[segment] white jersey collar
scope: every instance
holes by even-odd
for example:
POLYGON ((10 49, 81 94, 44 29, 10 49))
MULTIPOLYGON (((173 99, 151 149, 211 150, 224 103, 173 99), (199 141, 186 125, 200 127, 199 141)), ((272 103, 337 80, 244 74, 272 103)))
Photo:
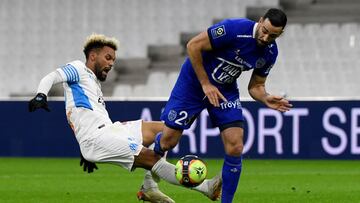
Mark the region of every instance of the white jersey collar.
POLYGON ((255 38, 256 31, 258 24, 259 23, 255 23, 255 24, 253 28, 253 38, 255 38))

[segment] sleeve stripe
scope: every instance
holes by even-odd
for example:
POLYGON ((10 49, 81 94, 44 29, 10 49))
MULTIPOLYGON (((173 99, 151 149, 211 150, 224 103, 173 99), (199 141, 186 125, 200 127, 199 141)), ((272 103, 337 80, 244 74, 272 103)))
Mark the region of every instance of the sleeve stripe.
POLYGON ((70 76, 69 80, 67 81, 73 81, 74 75, 68 67, 65 68, 68 73, 70 76))
POLYGON ((72 76, 71 81, 74 82, 76 81, 76 74, 72 68, 68 66, 67 68, 71 75, 72 76))
POLYGON ((64 66, 62 69, 64 72, 67 78, 67 82, 68 81, 70 80, 70 76, 66 69, 65 68, 64 66))
POLYGON ((69 82, 79 82, 80 78, 78 72, 75 67, 69 64, 65 65, 67 66, 62 67, 62 69, 66 75, 68 83, 69 82))
POLYGON ((68 67, 73 71, 74 75, 74 80, 78 82, 80 80, 78 72, 75 67, 69 64, 69 66, 68 67))

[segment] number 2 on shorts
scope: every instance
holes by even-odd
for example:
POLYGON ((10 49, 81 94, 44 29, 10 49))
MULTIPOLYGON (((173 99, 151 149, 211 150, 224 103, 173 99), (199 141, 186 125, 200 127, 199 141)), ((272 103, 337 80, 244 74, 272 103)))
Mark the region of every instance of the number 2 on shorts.
POLYGON ((187 123, 183 121, 186 120, 187 116, 188 118, 188 113, 185 111, 181 111, 179 114, 179 118, 175 120, 175 123, 179 125, 184 125, 187 123))

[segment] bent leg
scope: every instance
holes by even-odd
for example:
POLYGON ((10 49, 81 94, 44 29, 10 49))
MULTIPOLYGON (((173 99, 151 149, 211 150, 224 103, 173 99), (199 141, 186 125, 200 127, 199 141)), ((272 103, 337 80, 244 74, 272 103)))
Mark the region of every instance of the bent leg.
POLYGON ((162 135, 160 142, 161 149, 164 151, 167 151, 175 147, 178 143, 181 137, 183 131, 181 130, 171 128, 165 125, 163 130, 162 135))
POLYGON ((242 159, 241 155, 243 150, 243 129, 239 127, 231 127, 222 131, 221 134, 224 145, 225 151, 225 157, 222 172, 223 184, 221 202, 224 203, 231 203, 234 197, 240 177, 241 172, 242 168, 242 159))
MULTIPOLYGON (((154 202, 175 203, 175 201, 161 191, 158 186, 157 182, 159 182, 159 177, 151 172, 150 170, 147 170, 145 174, 144 180, 139 191, 137 192, 137 196, 139 200, 154 202)), ((141 130, 143 139, 143 145, 150 149, 153 149, 154 145, 153 143, 155 138, 156 134, 162 131, 164 124, 158 121, 143 121, 141 130)), ((140 163, 140 165, 144 163, 149 161, 144 161, 143 156, 148 156, 147 154, 149 153, 146 149, 140 157, 135 157, 136 161, 136 164, 140 163)), ((152 161, 144 165, 153 165, 152 161)), ((150 156, 154 156, 151 153, 150 156)))
POLYGON ((164 125, 162 122, 158 121, 143 121, 142 124, 142 129, 143 145, 147 147, 149 147, 153 142, 154 144, 155 137, 159 132, 163 131, 164 125))
POLYGON ((151 170, 154 165, 161 159, 160 155, 156 154, 153 150, 148 149, 144 147, 143 147, 138 155, 136 156, 135 157, 133 165, 133 169, 136 168, 145 168, 143 169, 151 170))

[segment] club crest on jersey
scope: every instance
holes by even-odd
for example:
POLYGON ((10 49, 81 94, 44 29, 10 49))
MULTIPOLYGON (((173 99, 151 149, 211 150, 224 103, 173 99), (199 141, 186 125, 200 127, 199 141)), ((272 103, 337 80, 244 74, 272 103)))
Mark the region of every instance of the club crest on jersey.
POLYGON ((264 58, 260 58, 256 61, 255 68, 262 68, 266 63, 266 62, 264 58))
POLYGON ((169 114, 168 112, 168 117, 169 121, 174 121, 175 120, 177 116, 177 112, 173 110, 170 110, 169 114))
POLYGON ((225 26, 223 25, 216 27, 212 29, 211 30, 211 34, 213 39, 215 39, 222 36, 226 35, 225 26))
POLYGON ((137 144, 135 139, 133 138, 128 137, 129 146, 130 150, 135 152, 137 150, 138 146, 138 144, 137 144))

